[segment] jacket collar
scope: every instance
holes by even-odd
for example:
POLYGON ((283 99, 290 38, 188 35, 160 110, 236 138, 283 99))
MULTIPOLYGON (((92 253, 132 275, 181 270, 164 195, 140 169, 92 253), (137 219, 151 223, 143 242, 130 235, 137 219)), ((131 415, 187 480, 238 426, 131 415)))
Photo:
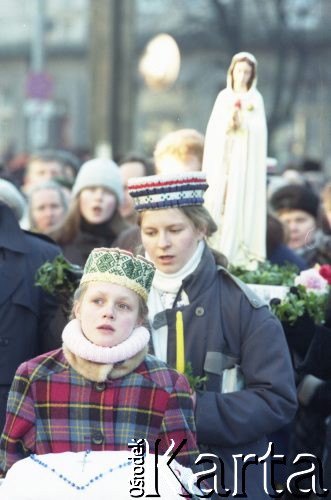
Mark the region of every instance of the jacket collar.
POLYGON ((210 287, 212 283, 215 279, 217 274, 216 262, 213 254, 209 247, 206 244, 200 261, 198 266, 193 273, 186 277, 183 281, 183 288, 185 292, 188 288, 190 291, 189 295, 190 299, 190 302, 192 302, 200 296, 206 289, 210 287))

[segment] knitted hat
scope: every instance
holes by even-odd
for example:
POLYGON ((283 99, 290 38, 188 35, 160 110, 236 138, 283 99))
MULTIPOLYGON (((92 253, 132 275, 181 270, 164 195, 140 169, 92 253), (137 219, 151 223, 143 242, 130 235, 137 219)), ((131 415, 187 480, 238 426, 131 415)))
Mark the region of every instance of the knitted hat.
POLYGON ((145 177, 133 178, 128 181, 128 189, 130 194, 134 200, 136 210, 141 211, 151 209, 158 209, 197 205, 202 205, 204 201, 203 195, 208 186, 205 173, 201 172, 182 172, 184 173, 158 175, 145 177))
POLYGON ((12 209, 16 217, 19 221, 21 219, 25 211, 26 207, 26 202, 23 196, 14 184, 4 179, 0 179, 0 200, 12 209))
POLYGON ((90 254, 85 265, 83 275, 80 284, 94 282, 109 282, 121 285, 132 290, 142 297, 146 301, 150 290, 155 271, 154 265, 141 256, 134 257, 132 253, 115 248, 95 248, 90 254))
POLYGON ((296 185, 292 184, 282 187, 273 193, 270 200, 271 207, 276 211, 285 210, 300 210, 308 213, 316 218, 318 214, 319 202, 318 196, 310 189, 302 185, 296 185))
POLYGON ((98 158, 89 160, 82 165, 75 180, 72 190, 72 196, 74 197, 78 196, 82 189, 92 187, 97 187, 101 186, 110 190, 116 195, 118 202, 121 202, 123 198, 123 191, 121 175, 117 164, 111 160, 102 158, 98 158))

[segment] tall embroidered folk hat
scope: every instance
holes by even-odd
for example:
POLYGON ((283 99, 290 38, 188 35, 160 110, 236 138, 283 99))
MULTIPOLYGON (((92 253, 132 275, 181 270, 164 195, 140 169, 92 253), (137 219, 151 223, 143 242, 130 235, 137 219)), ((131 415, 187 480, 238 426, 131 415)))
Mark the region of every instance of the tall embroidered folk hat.
POLYGON ((86 262, 83 275, 80 284, 95 282, 110 282, 124 286, 132 290, 142 297, 146 301, 150 290, 155 271, 154 265, 141 256, 135 257, 132 253, 116 248, 95 248, 90 254, 86 262))
POLYGON ((203 194, 208 187, 205 172, 185 172, 174 174, 165 174, 135 178, 131 178, 128 182, 128 186, 129 194, 133 197, 136 210, 141 211, 152 209, 158 209, 198 205, 202 205, 204 202, 203 194))

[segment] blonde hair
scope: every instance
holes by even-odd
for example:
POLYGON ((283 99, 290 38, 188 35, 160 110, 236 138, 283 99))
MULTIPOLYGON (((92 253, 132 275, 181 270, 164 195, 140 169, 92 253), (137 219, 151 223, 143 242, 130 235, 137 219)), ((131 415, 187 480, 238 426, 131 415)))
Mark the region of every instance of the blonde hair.
POLYGON ((174 131, 167 134, 157 142, 153 155, 156 166, 161 159, 169 155, 174 157, 180 161, 184 162, 192 157, 196 157, 201 165, 202 163, 204 144, 204 137, 201 133, 194 129, 180 129, 175 131, 174 131))

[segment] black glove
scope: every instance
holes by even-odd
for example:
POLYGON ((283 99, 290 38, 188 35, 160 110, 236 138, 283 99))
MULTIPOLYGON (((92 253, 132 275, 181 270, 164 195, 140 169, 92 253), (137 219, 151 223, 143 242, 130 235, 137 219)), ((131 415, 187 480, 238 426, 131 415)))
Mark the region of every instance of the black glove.
POLYGON ((308 350, 302 364, 299 368, 298 371, 304 375, 307 374, 311 374, 323 380, 331 380, 331 329, 321 326, 315 326, 315 332, 308 350))
POLYGON ((298 357, 302 360, 305 358, 312 340, 314 336, 315 332, 316 325, 309 315, 306 313, 297 319, 294 324, 290 324, 287 322, 282 322, 282 324, 290 351, 293 357, 298 357))

